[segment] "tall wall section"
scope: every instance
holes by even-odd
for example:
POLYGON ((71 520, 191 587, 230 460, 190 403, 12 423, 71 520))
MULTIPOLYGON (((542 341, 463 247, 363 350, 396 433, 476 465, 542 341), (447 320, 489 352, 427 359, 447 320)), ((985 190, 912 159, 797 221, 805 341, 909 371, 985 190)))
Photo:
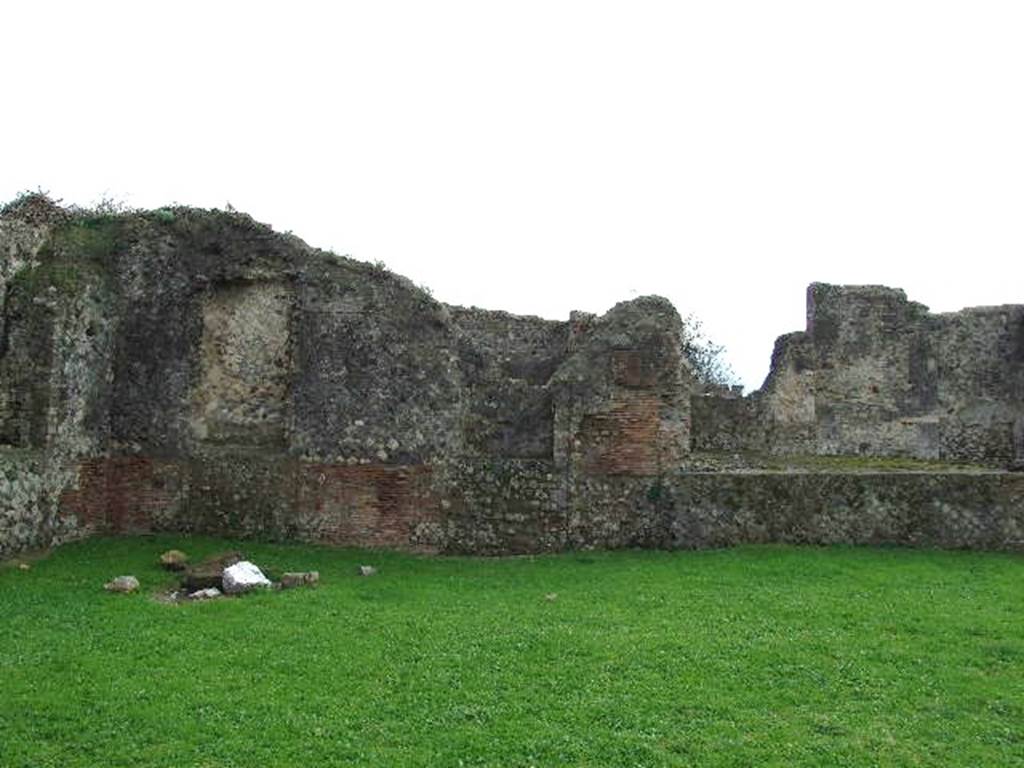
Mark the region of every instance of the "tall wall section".
POLYGON ((581 325, 443 305, 408 281, 378 268, 310 248, 296 238, 280 235, 242 215, 180 208, 119 216, 93 216, 61 210, 39 197, 6 208, 0 230, 3 342, 0 353, 0 473, 14 479, 0 488, 0 556, 96 532, 171 530, 227 533, 435 551, 528 551, 565 548, 581 476, 647 476, 668 470, 688 451, 689 396, 679 363, 679 318, 669 303, 656 298, 627 302, 581 325))
POLYGON ((880 286, 838 286, 816 283, 808 287, 806 331, 780 336, 773 353, 771 371, 762 389, 748 398, 694 397, 695 448, 699 450, 733 450, 801 454, 903 456, 1005 466, 1024 462, 1024 305, 986 307, 945 314, 930 314, 924 306, 907 300, 904 292, 880 286))

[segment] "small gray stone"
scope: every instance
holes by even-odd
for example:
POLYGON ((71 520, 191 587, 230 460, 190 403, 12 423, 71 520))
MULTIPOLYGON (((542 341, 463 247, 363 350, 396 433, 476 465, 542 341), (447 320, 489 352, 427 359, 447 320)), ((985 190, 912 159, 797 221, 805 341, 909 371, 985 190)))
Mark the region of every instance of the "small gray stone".
POLYGON ((140 586, 138 579, 130 574, 123 576, 119 576, 104 585, 105 590, 109 592, 122 593, 129 593, 137 591, 140 586))
POLYGON ((368 565, 362 565, 358 567, 358 575, 366 577, 376 575, 378 571, 375 567, 368 565))
POLYGON ((316 586, 319 582, 319 571, 311 571, 309 572, 288 572, 283 574, 281 578, 280 585, 282 589, 286 589, 304 586, 316 586))
POLYGON ((205 589, 199 590, 188 595, 189 599, 194 600, 204 600, 213 599, 221 597, 223 593, 218 588, 209 588, 205 589))

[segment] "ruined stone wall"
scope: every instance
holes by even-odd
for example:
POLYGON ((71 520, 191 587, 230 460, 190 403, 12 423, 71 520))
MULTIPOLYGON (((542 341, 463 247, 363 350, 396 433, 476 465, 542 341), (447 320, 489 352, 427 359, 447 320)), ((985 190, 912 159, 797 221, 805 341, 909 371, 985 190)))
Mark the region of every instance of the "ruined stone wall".
POLYGON ((569 324, 532 317, 521 317, 502 312, 452 307, 450 313, 458 347, 459 366, 467 397, 464 427, 465 448, 472 454, 521 459, 553 459, 553 402, 547 383, 567 356, 569 324))
POLYGON ((253 453, 230 452, 211 462, 209 455, 199 459, 154 459, 146 457, 117 457, 90 459, 79 464, 76 482, 66 488, 59 502, 63 515, 73 517, 81 533, 193 532, 281 540, 303 540, 356 546, 437 550, 438 540, 428 527, 436 522, 439 507, 431 495, 429 470, 422 465, 402 466, 321 464, 253 453))
POLYGON ((405 280, 364 264, 321 257, 302 277, 298 285, 293 336, 295 342, 292 401, 294 418, 288 440, 290 452, 311 460, 352 464, 406 464, 430 462, 439 456, 466 451, 462 426, 467 405, 457 351, 457 340, 446 308, 405 280))
POLYGON ((727 396, 709 393, 694 395, 691 402, 692 418, 692 448, 696 451, 725 452, 764 451, 767 443, 766 428, 758 402, 751 398, 727 396))
POLYGON ((626 302, 574 334, 570 323, 443 305, 408 281, 377 267, 321 252, 236 214, 177 209, 118 216, 72 214, 40 201, 38 209, 6 211, 3 238, 4 347, 0 351, 0 441, 7 451, 36 451, 41 490, 6 522, 5 551, 97 532, 196 531, 435 551, 528 551, 564 547, 569 501, 578 473, 644 476, 666 471, 688 450, 689 400, 680 372, 678 315, 663 299, 626 302))
POLYGON ((52 538, 52 516, 47 503, 45 482, 40 457, 36 454, 23 451, 0 450, 0 560, 18 552, 48 545, 52 538))
POLYGON ((951 548, 1024 550, 1024 475, 1009 473, 910 472, 906 473, 743 473, 696 473, 680 476, 669 489, 666 547, 698 548, 728 546, 740 543, 843 544, 897 545, 951 548))
POLYGON ((902 291, 876 287, 840 287, 814 283, 808 291, 808 334, 815 353, 814 402, 818 448, 823 453, 906 454, 938 458, 934 416, 938 370, 930 344, 927 309, 906 299, 902 291))
POLYGON ((566 547, 694 549, 756 543, 890 545, 1024 551, 1024 474, 997 472, 783 472, 746 470, 713 472, 678 472, 663 478, 587 478, 581 496, 586 501, 568 521, 566 547))
POLYGON ((814 283, 808 290, 808 329, 781 337, 775 346, 771 371, 762 389, 747 399, 746 407, 716 399, 700 403, 695 447, 710 449, 871 456, 906 456, 1007 466, 1024 461, 1020 436, 1024 410, 1024 306, 1012 306, 971 309, 933 316, 921 305, 908 301, 902 291, 878 286, 837 286, 814 283))
POLYGON ((374 266, 319 251, 237 214, 178 208, 108 217, 69 212, 35 198, 0 217, 0 557, 94 533, 197 532, 436 552, 500 554, 600 547, 690 547, 754 541, 886 541, 954 546, 1015 547, 1024 499, 1019 479, 992 473, 943 478, 798 476, 792 484, 734 461, 718 474, 683 472, 692 451, 905 454, 1003 462, 1021 455, 1024 344, 1019 306, 934 316, 890 289, 811 287, 808 330, 779 340, 767 386, 750 398, 699 394, 682 350, 682 323, 670 302, 653 296, 621 303, 601 317, 576 312, 565 322, 443 305, 407 280, 374 266))
POLYGON ((1024 318, 1024 306, 1001 306, 968 309, 961 312, 937 315, 934 320, 933 345, 938 372, 936 394, 939 412, 938 438, 940 455, 970 457, 976 460, 997 463, 1024 464, 1024 318))
MULTIPOLYGON (((61 500, 66 513, 76 514, 84 532, 137 533, 156 531, 195 532, 456 554, 507 554, 601 548, 702 548, 758 543, 909 545, 954 548, 1024 550, 1024 475, 999 472, 679 472, 660 478, 614 476, 581 478, 573 493, 580 503, 567 507, 562 502, 560 479, 549 461, 507 459, 462 465, 461 486, 444 499, 435 498, 428 467, 319 465, 302 462, 239 461, 235 459, 210 472, 210 465, 199 461, 165 462, 146 459, 117 459, 89 462, 82 467, 78 485, 61 500)), ((32 535, 32 516, 18 527, 11 510, 30 508, 39 495, 40 474, 17 474, 18 486, 0 484, 0 517, 13 544, 7 554, 40 544, 32 535)))
POLYGON ((498 458, 459 461, 448 486, 451 490, 441 504, 440 522, 434 531, 436 550, 448 553, 487 554, 557 551, 565 549, 567 517, 563 492, 564 478, 551 460, 498 458))
POLYGON ((694 383, 681 355, 682 324, 671 303, 658 297, 648 297, 618 304, 602 318, 577 318, 570 337, 570 355, 549 382, 555 401, 555 461, 574 475, 618 475, 655 476, 672 470, 690 449, 690 396, 694 383))
POLYGON ((291 309, 293 301, 289 284, 280 282, 262 281, 223 284, 202 303, 202 332, 199 354, 199 383, 191 389, 191 432, 194 440, 214 444, 283 444, 289 411, 289 388, 292 368, 291 309))

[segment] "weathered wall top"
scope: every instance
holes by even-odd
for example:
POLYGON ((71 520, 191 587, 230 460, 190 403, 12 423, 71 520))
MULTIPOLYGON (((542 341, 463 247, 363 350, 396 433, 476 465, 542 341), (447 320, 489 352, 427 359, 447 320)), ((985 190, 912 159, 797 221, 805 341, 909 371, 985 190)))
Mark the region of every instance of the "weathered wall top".
POLYGON ((815 283, 807 291, 807 330, 780 336, 773 353, 771 371, 763 387, 741 406, 724 406, 735 418, 722 424, 723 413, 713 413, 719 403, 709 402, 700 406, 703 447, 797 453, 903 456, 1006 465, 1024 462, 1024 305, 972 308, 952 313, 930 314, 925 306, 908 300, 904 292, 881 286, 839 286, 815 283))

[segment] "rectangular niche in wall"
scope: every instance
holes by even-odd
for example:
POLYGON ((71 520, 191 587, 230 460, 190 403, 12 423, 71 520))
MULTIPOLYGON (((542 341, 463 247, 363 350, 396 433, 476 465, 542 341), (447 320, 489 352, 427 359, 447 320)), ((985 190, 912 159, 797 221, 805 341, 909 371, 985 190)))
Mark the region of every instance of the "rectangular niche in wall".
POLYGON ((286 409, 291 370, 290 316, 291 294, 287 286, 276 282, 245 282, 221 285, 205 300, 202 310, 202 336, 200 352, 200 374, 192 396, 192 425, 195 438, 204 442, 234 445, 275 445, 284 442, 286 409))
POLYGON ((4 312, 0 320, 0 445, 24 448, 42 448, 47 438, 48 409, 50 404, 54 329, 53 315, 34 304, 36 297, 28 293, 15 292, 8 289, 6 300, 0 299, 0 311, 4 312))

